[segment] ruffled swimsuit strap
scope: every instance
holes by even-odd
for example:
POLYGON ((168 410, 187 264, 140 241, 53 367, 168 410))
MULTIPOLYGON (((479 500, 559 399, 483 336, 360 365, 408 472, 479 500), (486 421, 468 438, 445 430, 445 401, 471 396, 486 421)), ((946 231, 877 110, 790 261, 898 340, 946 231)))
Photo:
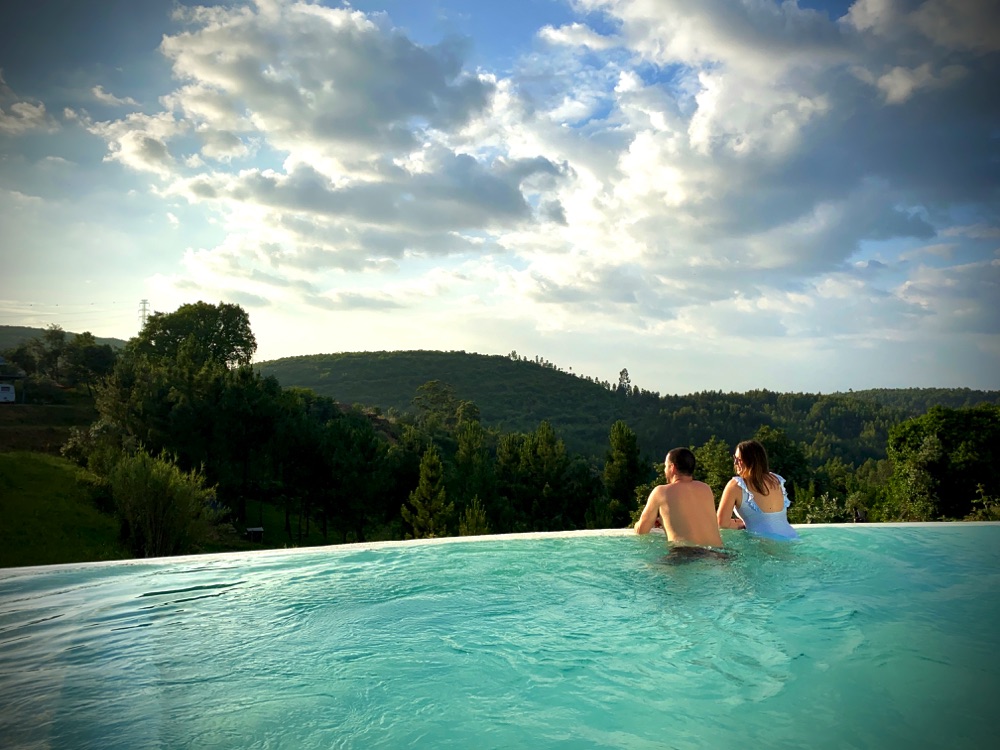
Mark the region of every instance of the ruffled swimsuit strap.
MULTIPOLYGON (((741 488, 743 493, 742 502, 748 504, 752 510, 763 513, 759 506, 755 503, 754 494, 749 489, 743 478, 739 476, 733 477, 741 488)), ((787 510, 790 506, 790 500, 788 497, 785 484, 785 479, 779 475, 771 473, 778 480, 781 490, 783 498, 783 507, 787 510)))
POLYGON ((771 473, 776 477, 779 483, 782 492, 784 504, 784 508, 787 510, 790 506, 790 500, 788 497, 785 484, 785 479, 779 475, 771 473))
POLYGON ((739 476, 733 476, 742 491, 742 497, 741 504, 746 504, 753 510, 757 512, 762 512, 755 502, 753 494, 749 489, 743 478, 739 476))

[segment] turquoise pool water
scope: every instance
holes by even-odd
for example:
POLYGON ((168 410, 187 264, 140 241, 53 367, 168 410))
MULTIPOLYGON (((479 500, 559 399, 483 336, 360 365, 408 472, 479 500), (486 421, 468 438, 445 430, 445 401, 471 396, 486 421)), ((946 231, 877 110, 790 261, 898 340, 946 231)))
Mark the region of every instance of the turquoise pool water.
POLYGON ((463 542, 344 547, 114 564, 0 570, 0 746, 7 748, 427 748, 820 748, 981 747, 992 744, 1000 675, 1000 525, 880 526, 801 528, 802 542, 782 545, 727 532, 734 559, 669 564, 662 537, 573 534, 463 542))

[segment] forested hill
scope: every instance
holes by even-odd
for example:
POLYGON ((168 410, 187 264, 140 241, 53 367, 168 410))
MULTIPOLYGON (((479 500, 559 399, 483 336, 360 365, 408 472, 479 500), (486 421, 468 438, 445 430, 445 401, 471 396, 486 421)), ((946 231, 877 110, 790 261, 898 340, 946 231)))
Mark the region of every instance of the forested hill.
POLYGON ((837 456, 856 465, 869 458, 884 457, 889 427, 936 405, 950 406, 1000 402, 1000 392, 939 389, 876 390, 837 394, 784 394, 763 390, 740 393, 705 392, 665 396, 630 385, 602 383, 559 370, 546 362, 508 356, 432 351, 408 351, 309 355, 259 363, 261 373, 275 376, 282 386, 302 386, 346 404, 359 404, 409 412, 418 387, 435 379, 452 386, 458 399, 472 401, 479 407, 483 422, 506 431, 531 431, 546 419, 573 450, 603 459, 611 425, 620 418, 636 432, 643 454, 656 458, 675 445, 700 445, 715 436, 732 445, 753 435, 762 425, 784 430, 790 439, 803 443, 815 458, 837 456))
POLYGON ((909 416, 918 416, 925 413, 933 406, 941 406, 953 409, 972 407, 983 403, 1000 404, 1000 391, 986 391, 963 388, 946 389, 942 388, 902 388, 898 389, 870 389, 838 394, 858 399, 871 401, 903 411, 909 416))
POLYGON ((498 355, 471 354, 458 351, 399 351, 308 355, 263 362, 257 365, 262 374, 275 376, 283 387, 297 386, 307 388, 345 404, 359 404, 412 413, 417 389, 429 381, 438 380, 452 387, 458 400, 474 402, 479 409, 483 422, 506 431, 533 431, 542 420, 549 420, 568 444, 578 449, 606 444, 608 432, 617 412, 614 395, 606 386, 559 370, 549 365, 498 355))
MULTIPOLYGON (((47 330, 43 328, 20 326, 0 325, 0 351, 16 347, 21 344, 42 337, 47 330)), ((120 349, 127 343, 122 339, 107 337, 95 337, 96 343, 100 345, 108 344, 115 349, 120 349)), ((67 331, 67 336, 74 337, 79 334, 67 331)))

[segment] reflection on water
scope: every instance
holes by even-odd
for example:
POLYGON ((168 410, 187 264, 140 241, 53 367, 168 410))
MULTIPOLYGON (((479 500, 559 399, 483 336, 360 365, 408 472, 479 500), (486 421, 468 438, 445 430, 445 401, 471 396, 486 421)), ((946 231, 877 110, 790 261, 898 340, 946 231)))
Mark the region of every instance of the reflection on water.
POLYGON ((420 546, 344 547, 305 552, 218 556, 178 561, 0 572, 0 733, 5 747, 525 747, 729 747, 754 742, 769 747, 971 746, 988 738, 989 703, 1000 678, 995 630, 1000 584, 1000 526, 804 529, 799 543, 782 543, 726 532, 726 557, 668 553, 661 536, 553 536, 420 546))

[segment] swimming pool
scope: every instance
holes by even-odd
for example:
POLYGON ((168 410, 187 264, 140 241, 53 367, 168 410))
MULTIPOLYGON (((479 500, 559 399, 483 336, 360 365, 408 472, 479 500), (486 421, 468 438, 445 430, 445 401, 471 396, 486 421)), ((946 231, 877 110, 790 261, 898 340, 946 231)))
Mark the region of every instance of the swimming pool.
POLYGON ((727 532, 734 558, 669 564, 662 536, 579 533, 426 544, 402 543, 0 571, 0 745, 11 748, 474 748, 977 747, 990 744, 1000 676, 1000 524, 804 527, 800 543, 782 545, 727 532))

